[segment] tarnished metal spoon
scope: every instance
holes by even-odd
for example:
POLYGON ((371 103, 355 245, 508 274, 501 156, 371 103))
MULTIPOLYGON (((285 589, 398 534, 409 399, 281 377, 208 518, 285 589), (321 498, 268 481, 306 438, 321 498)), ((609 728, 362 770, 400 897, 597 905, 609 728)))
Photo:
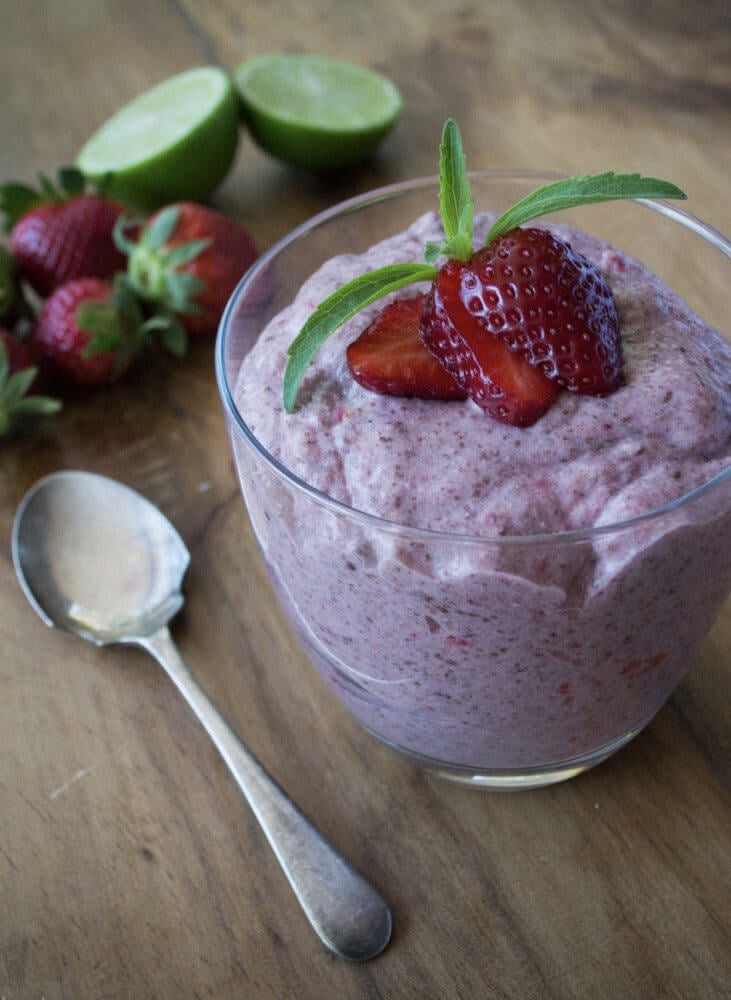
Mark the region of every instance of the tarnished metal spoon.
POLYGON ((257 818, 313 928, 325 945, 339 956, 357 961, 376 957, 386 946, 391 936, 391 913, 382 898, 327 842, 230 729, 194 679, 173 643, 167 624, 184 603, 180 587, 190 556, 180 536, 159 510, 137 492, 109 478, 82 471, 64 471, 39 480, 19 505, 13 526, 12 551, 15 569, 27 598, 44 621, 99 645, 123 643, 141 646, 157 659, 213 740, 257 818))

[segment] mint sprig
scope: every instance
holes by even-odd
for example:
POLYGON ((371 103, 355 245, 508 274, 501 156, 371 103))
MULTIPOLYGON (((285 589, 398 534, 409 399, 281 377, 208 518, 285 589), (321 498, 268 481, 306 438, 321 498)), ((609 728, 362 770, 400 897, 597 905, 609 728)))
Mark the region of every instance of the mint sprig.
POLYGON ((547 214, 586 204, 626 199, 645 198, 687 199, 685 193, 672 183, 651 177, 644 177, 639 174, 617 174, 610 171, 596 175, 587 175, 560 180, 543 186, 520 200, 496 220, 487 236, 486 243, 490 243, 523 223, 547 214))
MULTIPOLYGON (((438 272, 434 265, 440 256, 467 263, 473 252, 473 229, 474 207, 459 127, 454 120, 448 119, 444 126, 440 147, 440 178, 439 205, 445 240, 440 244, 428 241, 425 248, 425 264, 407 263, 387 266, 357 277, 334 292, 318 306, 289 347, 284 379, 284 407, 288 413, 293 411, 298 390, 304 373, 326 339, 339 327, 367 305, 391 292, 415 282, 435 280, 438 272)), ((638 174, 617 174, 611 172, 570 178, 543 186, 521 200, 499 217, 488 234, 486 243, 490 243, 521 224, 549 213, 591 203, 620 199, 653 198, 686 199, 686 195, 672 183, 638 174)))
POLYGON ((386 266, 358 277, 335 291, 318 306, 308 319, 288 349, 288 359, 284 377, 284 407, 287 412, 292 412, 301 380, 307 368, 326 339, 344 323, 366 306, 389 293, 420 280, 433 280, 437 272, 435 268, 426 264, 409 263, 386 266))

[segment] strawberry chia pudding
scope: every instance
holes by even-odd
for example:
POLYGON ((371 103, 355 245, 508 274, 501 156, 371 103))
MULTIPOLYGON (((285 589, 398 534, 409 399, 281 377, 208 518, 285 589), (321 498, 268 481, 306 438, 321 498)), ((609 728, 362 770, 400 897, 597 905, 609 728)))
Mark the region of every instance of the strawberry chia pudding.
MULTIPOLYGON (((355 275, 389 263, 421 259, 425 242, 442 236, 438 216, 426 213, 405 231, 360 254, 334 257, 304 282, 294 301, 269 322, 231 380, 236 407, 252 435, 276 462, 264 461, 250 442, 232 432, 233 446, 250 518, 279 595, 311 658, 332 689, 373 734, 437 771, 494 784, 539 784, 569 776, 602 759, 637 733, 659 709, 687 670, 731 586, 731 480, 723 475, 731 460, 731 345, 644 267, 606 243, 562 225, 545 225, 597 265, 612 290, 619 315, 626 385, 605 398, 561 392, 546 414, 530 427, 511 427, 492 419, 472 402, 400 398, 368 392, 353 380, 346 364, 346 350, 388 300, 371 304, 327 340, 304 377, 294 413, 285 413, 281 402, 286 349, 316 305, 355 275), (712 479, 714 484, 680 503, 671 504, 712 479), (292 475, 326 496, 298 487, 292 475), (664 513, 640 517, 668 503, 664 513)), ((481 214, 474 225, 482 238, 493 217, 481 214)))

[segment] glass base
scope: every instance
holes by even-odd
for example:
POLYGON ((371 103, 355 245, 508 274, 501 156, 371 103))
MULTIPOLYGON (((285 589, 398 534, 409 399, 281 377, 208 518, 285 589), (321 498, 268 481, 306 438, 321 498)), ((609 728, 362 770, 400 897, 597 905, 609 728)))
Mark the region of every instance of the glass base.
POLYGON ((370 734, 397 753, 433 776, 476 789, 504 790, 509 791, 544 787, 568 780, 601 763, 632 740, 644 728, 644 724, 623 735, 616 740, 588 754, 543 766, 491 769, 474 766, 464 766, 442 761, 422 755, 401 747, 369 729, 370 734))

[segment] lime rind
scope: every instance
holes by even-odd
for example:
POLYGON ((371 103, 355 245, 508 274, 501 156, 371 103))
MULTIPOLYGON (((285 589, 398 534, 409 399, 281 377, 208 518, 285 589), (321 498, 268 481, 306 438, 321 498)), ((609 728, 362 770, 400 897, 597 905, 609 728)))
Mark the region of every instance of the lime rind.
POLYGON ((176 200, 204 200, 217 187, 232 165, 239 137, 237 96, 228 75, 218 67, 199 67, 168 79, 133 99, 100 127, 81 149, 76 160, 78 168, 92 180, 100 181, 111 175, 105 188, 107 193, 145 211, 176 200))
POLYGON ((255 57, 241 64, 233 74, 241 102, 242 115, 256 141, 268 152, 292 164, 320 170, 335 169, 355 163, 367 156, 395 122, 401 112, 403 104, 400 92, 393 82, 379 73, 354 63, 319 56, 278 54, 255 57))

